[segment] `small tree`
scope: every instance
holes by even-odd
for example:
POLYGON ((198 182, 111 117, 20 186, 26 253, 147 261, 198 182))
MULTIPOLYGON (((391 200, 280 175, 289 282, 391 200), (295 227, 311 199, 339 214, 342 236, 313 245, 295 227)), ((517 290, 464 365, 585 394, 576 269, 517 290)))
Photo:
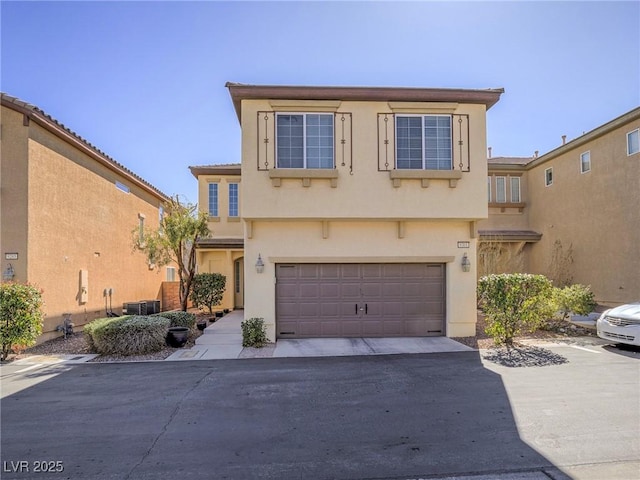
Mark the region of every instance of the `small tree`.
POLYGON ((187 303, 196 267, 196 244, 198 240, 209 236, 207 213, 197 211, 197 206, 187 203, 181 203, 177 195, 168 201, 164 207, 165 214, 162 219, 158 230, 150 232, 144 231, 141 236, 138 228, 134 229, 133 240, 134 248, 146 253, 148 263, 163 266, 175 261, 178 266, 178 275, 180 284, 179 295, 182 310, 187 311, 187 303))
POLYGON ((208 307, 210 314, 213 314, 213 307, 221 303, 226 287, 226 277, 218 273, 202 273, 194 276, 192 286, 191 295, 191 299, 197 307, 208 307))
POLYGON ((478 286, 479 301, 489 321, 486 331, 491 336, 497 344, 504 344, 508 347, 512 347, 514 337, 523 331, 530 331, 535 329, 546 319, 553 315, 555 308, 552 299, 553 288, 551 282, 542 275, 520 274, 502 274, 482 277, 479 281, 478 286))
POLYGON ((27 285, 15 283, 2 283, 0 287, 0 360, 5 361, 14 346, 30 346, 35 344, 37 337, 42 333, 42 324, 44 316, 42 295, 40 290, 31 285, 27 285))

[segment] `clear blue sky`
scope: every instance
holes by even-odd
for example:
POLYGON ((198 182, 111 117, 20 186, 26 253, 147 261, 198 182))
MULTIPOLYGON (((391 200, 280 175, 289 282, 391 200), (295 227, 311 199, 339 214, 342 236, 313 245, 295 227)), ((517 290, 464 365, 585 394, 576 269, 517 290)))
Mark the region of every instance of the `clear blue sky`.
POLYGON ((531 156, 536 149, 542 154, 558 146, 564 133, 570 140, 640 105, 640 2, 206 2, 1 2, 1 90, 37 106, 169 195, 179 193, 196 202, 198 187, 187 166, 240 162, 240 129, 225 83, 229 81, 254 84, 398 86, 484 88, 505 87, 501 101, 488 112, 488 142, 495 156, 531 156))

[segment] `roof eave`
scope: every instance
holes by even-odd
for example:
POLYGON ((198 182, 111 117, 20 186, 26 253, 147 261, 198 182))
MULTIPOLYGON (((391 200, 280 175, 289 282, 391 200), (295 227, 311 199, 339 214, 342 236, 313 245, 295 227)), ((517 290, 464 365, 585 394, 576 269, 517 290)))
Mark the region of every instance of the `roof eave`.
POLYGON ((241 100, 262 99, 317 100, 379 101, 434 102, 452 102, 478 104, 484 104, 487 110, 497 103, 504 92, 504 88, 482 90, 466 89, 395 87, 294 86, 250 85, 228 82, 226 86, 229 90, 239 121, 241 120, 241 100))

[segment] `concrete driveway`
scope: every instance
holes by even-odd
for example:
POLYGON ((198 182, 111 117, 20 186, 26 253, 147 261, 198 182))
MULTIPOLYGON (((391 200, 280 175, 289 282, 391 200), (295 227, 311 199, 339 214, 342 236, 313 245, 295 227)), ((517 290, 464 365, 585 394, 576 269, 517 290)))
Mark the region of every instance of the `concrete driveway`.
MULTIPOLYGON (((473 473, 483 479, 630 479, 639 477, 640 390, 637 358, 602 348, 551 347, 553 357, 567 359, 545 367, 509 368, 482 359, 479 352, 320 358, 279 358, 212 361, 66 365, 62 372, 30 371, 23 375, 46 376, 45 380, 1 399, 3 479, 174 479, 366 479, 456 478, 473 473), (62 462, 63 473, 33 473, 40 461, 62 462), (15 471, 21 464, 30 471, 15 471)), ((5 377, 12 372, 4 365, 0 370, 5 377)))

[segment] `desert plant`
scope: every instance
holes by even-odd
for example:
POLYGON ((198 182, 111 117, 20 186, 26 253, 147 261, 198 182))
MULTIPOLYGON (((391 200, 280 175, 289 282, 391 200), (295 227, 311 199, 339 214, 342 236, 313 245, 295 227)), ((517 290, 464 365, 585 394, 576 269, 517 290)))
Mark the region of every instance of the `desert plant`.
POLYGON ((479 304, 486 314, 488 322, 486 333, 492 336, 496 344, 504 344, 508 347, 512 346, 514 337, 522 332, 535 330, 546 319, 551 317, 556 309, 552 300, 553 288, 549 279, 542 275, 520 274, 512 274, 490 275, 481 278, 478 283, 479 304))
POLYGON ((242 322, 241 323, 243 341, 242 346, 245 347, 254 347, 259 348, 268 342, 263 318, 251 318, 242 322))
POLYGON ((162 266, 174 262, 178 265, 178 275, 180 284, 179 293, 182 311, 187 311, 187 304, 196 267, 196 243, 201 239, 209 236, 208 217, 205 212, 198 212, 196 205, 181 202, 177 195, 167 202, 164 207, 166 214, 162 217, 159 228, 153 232, 140 231, 139 226, 133 230, 133 249, 145 253, 148 264, 162 266))
POLYGON ((207 307, 211 316, 213 313, 213 307, 221 303, 226 287, 226 277, 218 273, 201 273, 195 275, 193 279, 191 294, 191 299, 197 307, 207 307))
POLYGON ((557 287, 563 287, 571 285, 573 278, 573 268, 572 266, 574 262, 573 255, 573 247, 571 243, 566 249, 560 240, 556 240, 552 248, 551 258, 549 266, 547 270, 549 273, 549 277, 557 287))
POLYGON ((105 354, 132 355, 149 353, 160 350, 165 346, 166 336, 170 323, 169 319, 157 316, 126 316, 106 319, 98 319, 85 326, 85 333, 89 329, 88 334, 95 349, 98 353, 105 354))
POLYGON ((168 319, 170 323, 169 327, 186 327, 190 329, 194 329, 196 322, 196 315, 192 313, 180 311, 172 311, 168 312, 162 312, 151 316, 156 317, 162 317, 168 319))
POLYGON ((14 346, 20 345, 24 347, 33 345, 42 331, 42 323, 44 318, 42 292, 34 286, 16 283, 1 283, 0 288, 0 360, 5 361, 14 346))
POLYGON ((594 295, 589 286, 579 284, 575 284, 561 288, 554 288, 554 300, 558 312, 562 320, 566 320, 572 313, 578 315, 587 315, 595 309, 596 305, 594 295))

